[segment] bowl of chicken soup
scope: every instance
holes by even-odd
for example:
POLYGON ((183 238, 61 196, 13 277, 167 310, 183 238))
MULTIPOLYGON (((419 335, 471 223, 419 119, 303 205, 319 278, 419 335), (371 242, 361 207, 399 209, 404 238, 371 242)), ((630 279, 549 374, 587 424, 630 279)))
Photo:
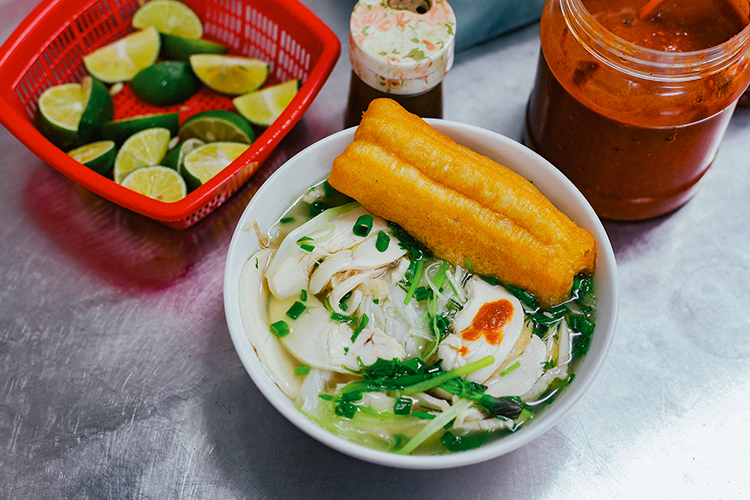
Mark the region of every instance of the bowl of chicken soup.
MULTIPOLYGON (((523 446, 553 426, 581 398, 601 368, 612 341, 617 313, 617 281, 614 254, 600 221, 578 190, 552 165, 516 141, 484 129, 444 120, 428 120, 429 125, 456 143, 503 166, 526 179, 576 225, 589 233, 595 242, 595 268, 575 275, 565 298, 550 304, 527 290, 476 270, 470 259, 445 259, 399 224, 378 215, 328 182, 333 163, 355 140, 355 128, 338 132, 308 147, 279 168, 258 191, 244 211, 231 240, 224 275, 225 310, 232 341, 253 382, 279 413, 313 438, 353 458, 400 468, 433 469, 462 466, 492 459, 523 446)), ((429 207, 431 200, 418 200, 429 207)))

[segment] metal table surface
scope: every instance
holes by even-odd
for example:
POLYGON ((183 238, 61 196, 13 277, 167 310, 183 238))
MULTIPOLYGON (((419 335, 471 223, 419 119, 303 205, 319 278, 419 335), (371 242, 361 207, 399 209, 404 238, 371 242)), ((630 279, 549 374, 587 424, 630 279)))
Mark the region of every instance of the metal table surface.
MULTIPOLYGON (((332 75, 311 108, 251 183, 208 219, 188 231, 174 231, 119 208, 79 188, 36 157, 3 128, 0 137, 0 498, 130 498, 134 499, 209 498, 245 499, 278 498, 738 498, 750 495, 750 397, 750 269, 749 166, 750 108, 736 111, 717 158, 694 199, 671 215, 640 223, 604 223, 618 258, 621 288, 620 318, 613 347, 597 380, 576 407, 551 430, 527 446, 489 462, 452 470, 408 471, 371 465, 334 452, 295 429, 262 397, 242 367, 230 341, 222 301, 222 270, 233 227, 259 183, 284 161, 311 143, 341 129, 351 67, 345 49, 332 75)), ((532 85, 539 48, 538 24, 460 53, 445 83, 446 119, 471 123, 520 140, 526 100, 532 85)), ((305 1, 346 43, 348 14, 332 0, 305 1)), ((3 0, 0 4, 0 37, 3 41, 33 7, 31 3, 3 0)))

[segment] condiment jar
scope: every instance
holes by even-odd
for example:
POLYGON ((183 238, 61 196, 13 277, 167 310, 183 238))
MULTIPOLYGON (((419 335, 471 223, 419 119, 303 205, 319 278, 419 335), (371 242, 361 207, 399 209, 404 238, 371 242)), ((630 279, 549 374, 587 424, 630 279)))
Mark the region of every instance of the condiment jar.
POLYGON ((621 220, 645 219, 668 213, 688 201, 713 160, 736 104, 749 82, 750 30, 747 26, 725 42, 704 49, 685 52, 671 52, 644 48, 614 35, 589 13, 581 0, 547 0, 541 19, 541 52, 535 84, 528 104, 526 118, 526 143, 562 171, 581 190, 600 217, 621 220))
POLYGON ((377 98, 388 97, 397 101, 407 110, 422 117, 442 118, 442 80, 453 64, 456 20, 452 9, 446 0, 359 0, 353 10, 350 20, 350 58, 352 66, 351 82, 345 121, 347 127, 358 125, 362 115, 371 101, 377 98))

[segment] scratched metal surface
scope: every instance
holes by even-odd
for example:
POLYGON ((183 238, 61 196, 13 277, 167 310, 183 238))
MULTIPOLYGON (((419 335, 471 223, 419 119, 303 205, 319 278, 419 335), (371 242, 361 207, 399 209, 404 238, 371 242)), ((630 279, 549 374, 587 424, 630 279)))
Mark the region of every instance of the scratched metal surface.
MULTIPOLYGON (((736 112, 716 162, 693 201, 672 215, 641 223, 605 223, 619 260, 622 304, 616 340, 601 374, 584 398, 555 428, 531 444, 497 460, 456 470, 426 472, 393 470, 356 461, 320 445, 286 422, 261 396, 244 371, 230 341, 222 306, 222 271, 232 229, 259 182, 291 155, 322 137, 341 129, 350 68, 344 55, 314 105, 253 182, 209 219, 187 232, 171 231, 86 193, 38 159, 4 129, 0 129, 0 491, 0 499, 93 498, 170 499, 363 498, 738 498, 750 493, 749 465, 750 361, 750 173, 750 108, 736 112)), ((531 87, 539 48, 538 27, 533 26, 460 54, 445 84, 446 118, 478 125, 520 140, 526 99, 531 87)), ((334 1, 307 0, 307 4, 346 41, 346 13, 334 1)), ((17 1, 1 0, 0 35, 4 40, 33 6, 17 1)))

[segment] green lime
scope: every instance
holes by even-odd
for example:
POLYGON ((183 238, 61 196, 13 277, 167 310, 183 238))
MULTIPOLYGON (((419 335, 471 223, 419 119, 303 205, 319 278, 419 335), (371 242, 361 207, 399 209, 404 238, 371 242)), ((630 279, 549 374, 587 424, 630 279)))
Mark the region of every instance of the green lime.
POLYGON ((122 185, 134 191, 154 199, 168 203, 178 201, 185 197, 187 193, 187 189, 184 179, 174 170, 158 165, 137 169, 129 173, 122 181, 122 185))
POLYGON ((112 118, 113 112, 112 100, 106 87, 99 81, 87 76, 80 83, 66 84, 50 87, 41 94, 37 102, 37 119, 41 132, 52 142, 63 150, 67 150, 94 139, 103 123, 112 118))
POLYGON ((214 142, 196 148, 187 154, 184 159, 182 173, 187 183, 191 190, 205 183, 222 170, 228 166, 242 154, 249 146, 249 144, 233 142, 214 142))
POLYGON ((132 171, 143 167, 156 165, 160 163, 166 154, 170 138, 170 131, 164 128, 152 128, 138 132, 126 140, 117 154, 114 166, 114 178, 115 182, 121 183, 126 176, 132 171))
POLYGON ((251 144, 255 139, 254 131, 248 122, 235 112, 224 110, 210 110, 196 114, 184 122, 179 131, 180 140, 185 140, 194 137, 206 142, 240 142, 251 144))
POLYGON ((162 33, 161 38, 161 59, 170 60, 189 61, 189 56, 197 54, 223 54, 227 52, 228 47, 218 43, 204 39, 198 40, 162 33))
POLYGON ((204 144, 204 142, 195 138, 191 138, 179 143, 168 151, 168 152, 164 159, 162 160, 161 165, 176 170, 181 173, 184 156, 194 149, 204 144))
POLYGON ((98 49, 83 58, 84 63, 89 73, 103 82, 110 83, 129 81, 142 69, 152 65, 157 59, 160 49, 160 39, 158 31, 153 27, 149 27, 143 30, 132 33, 116 41, 98 49))
POLYGON ((119 120, 111 121, 104 123, 101 131, 102 137, 115 141, 118 144, 122 144, 127 138, 140 131, 151 128, 165 128, 169 130, 172 136, 176 136, 178 131, 179 117, 179 112, 172 113, 152 114, 140 115, 119 120))
POLYGON ((299 88, 298 80, 291 80, 287 82, 265 88, 261 90, 245 94, 234 99, 233 102, 239 113, 243 116, 251 123, 255 125, 266 127, 270 126, 279 116, 289 104, 295 96, 299 88))
POLYGON ((199 54, 190 56, 190 63, 196 75, 211 89, 226 94, 237 95, 258 89, 264 84, 268 76, 270 68, 268 63, 259 59, 245 57, 213 54, 199 54))
POLYGON ((68 155, 94 171, 103 175, 107 175, 112 170, 116 155, 115 142, 108 140, 104 140, 95 142, 79 147, 68 152, 68 155))
POLYGON ((170 106, 184 101, 193 95, 202 87, 202 83, 194 74, 188 63, 183 61, 164 61, 143 69, 135 75, 131 81, 131 87, 134 94, 145 102, 157 106, 170 106))
POLYGON ((188 38, 201 39, 203 32, 202 23, 198 17, 189 7, 175 0, 152 0, 141 7, 137 10, 132 20, 132 27, 142 29, 153 26, 161 33, 171 34, 188 38))

